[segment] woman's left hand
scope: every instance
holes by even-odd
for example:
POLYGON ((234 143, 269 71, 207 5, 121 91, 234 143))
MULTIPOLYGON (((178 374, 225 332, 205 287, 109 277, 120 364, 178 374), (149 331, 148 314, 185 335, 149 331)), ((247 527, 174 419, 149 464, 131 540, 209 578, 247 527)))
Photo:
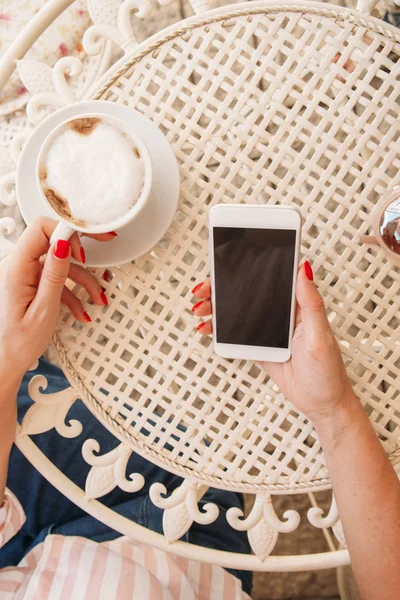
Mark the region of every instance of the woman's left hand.
MULTIPOLYGON (((57 224, 53 219, 40 217, 26 229, 17 244, 14 253, 1 264, 0 271, 1 300, 0 305, 0 363, 2 374, 18 383, 24 374, 45 351, 51 340, 59 314, 61 303, 65 304, 79 321, 86 323, 90 321, 90 317, 85 311, 81 302, 65 284, 68 278, 83 286, 95 304, 103 306, 107 303, 104 291, 93 275, 82 266, 71 263, 71 256, 81 263, 86 260, 78 235, 74 234, 69 241, 62 240, 50 247, 50 238, 57 224), (44 262, 40 259, 48 253, 44 262)), ((113 239, 113 233, 94 236, 100 241, 107 241, 113 239)))

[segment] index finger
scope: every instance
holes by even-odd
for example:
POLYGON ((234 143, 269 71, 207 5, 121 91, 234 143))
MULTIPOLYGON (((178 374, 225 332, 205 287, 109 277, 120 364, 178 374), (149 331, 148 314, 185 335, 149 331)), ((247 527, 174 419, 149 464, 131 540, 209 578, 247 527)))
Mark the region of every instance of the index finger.
POLYGON ((50 238, 57 225, 56 221, 47 217, 38 217, 26 229, 16 244, 16 252, 14 258, 16 266, 25 264, 28 262, 35 262, 48 251, 50 244, 50 238))
POLYGON ((94 234, 84 233, 83 235, 86 237, 94 239, 101 242, 105 242, 110 241, 119 235, 114 231, 113 231, 101 234, 94 234))
POLYGON ((206 279, 206 280, 198 284, 193 288, 192 292, 195 296, 203 299, 207 299, 211 297, 211 284, 210 279, 206 279))

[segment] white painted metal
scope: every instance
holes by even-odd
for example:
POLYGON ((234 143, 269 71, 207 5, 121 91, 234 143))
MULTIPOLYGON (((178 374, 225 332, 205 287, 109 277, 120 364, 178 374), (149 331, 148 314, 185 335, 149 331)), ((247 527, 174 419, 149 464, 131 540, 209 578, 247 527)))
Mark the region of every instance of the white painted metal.
MULTIPOLYGON (((182 212, 161 246, 135 264, 115 269, 107 291, 113 297, 109 310, 118 310, 123 317, 109 319, 115 329, 111 346, 119 342, 119 355, 104 342, 101 351, 119 366, 114 372, 124 372, 122 340, 129 330, 123 318, 132 313, 131 305, 125 313, 121 303, 127 304, 129 286, 138 286, 135 297, 148 293, 147 313, 163 334, 168 327, 160 327, 161 318, 172 329, 178 341, 171 348, 166 337, 160 343, 151 363, 142 372, 136 368, 137 387, 145 376, 153 387, 151 396, 161 391, 169 396, 167 401, 159 395, 166 415, 158 445, 121 426, 118 412, 126 398, 108 407, 96 388, 90 391, 81 385, 92 369, 84 363, 92 340, 72 328, 72 317, 65 317, 54 341, 66 374, 75 387, 49 396, 40 393, 39 384, 45 388, 44 378, 34 379, 30 389, 35 404, 18 427, 16 444, 42 474, 65 495, 89 513, 120 532, 174 554, 232 568, 281 571, 330 568, 348 564, 349 556, 345 549, 315 555, 270 556, 279 532, 294 531, 300 522, 296 511, 287 511, 282 522, 274 512, 270 494, 304 492, 329 487, 324 460, 311 426, 268 383, 259 368, 255 374, 251 365, 215 362, 206 344, 193 339, 185 313, 190 296, 176 269, 184 270, 184 281, 189 281, 194 273, 207 273, 206 262, 191 267, 196 256, 189 256, 193 244, 200 258, 203 245, 200 229, 210 195, 223 202, 223 193, 237 193, 240 187, 236 176, 250 182, 249 193, 266 202, 265 191, 253 163, 232 174, 232 158, 243 157, 243 135, 248 142, 256 134, 248 125, 257 111, 246 77, 236 91, 231 82, 240 83, 243 73, 252 79, 254 65, 244 57, 251 47, 250 40, 267 29, 280 54, 286 52, 286 61, 275 66, 283 76, 286 73, 284 63, 296 62, 310 40, 298 28, 310 33, 324 46, 320 60, 331 68, 334 46, 323 45, 330 38, 345 40, 348 59, 353 49, 357 60, 366 60, 362 67, 388 84, 396 84, 395 74, 379 71, 383 56, 397 52, 400 39, 395 28, 353 11, 311 2, 300 6, 296 1, 272 4, 261 2, 222 8, 186 20, 153 37, 149 49, 145 42, 137 46, 130 27, 131 10, 139 8, 139 17, 145 17, 149 8, 146 1, 89 0, 88 6, 95 25, 86 35, 88 50, 98 51, 97 36, 112 37, 127 53, 99 84, 92 98, 126 103, 149 113, 160 126, 174 125, 168 131, 183 169, 182 212), (99 449, 96 440, 87 440, 82 453, 91 466, 85 492, 70 481, 41 452, 28 436, 54 428, 64 437, 75 437, 81 431, 81 423, 65 424, 65 416, 78 394, 101 421, 123 442, 113 451, 97 457, 93 453, 99 449), (95 499, 118 485, 129 491, 139 490, 144 481, 140 473, 126 477, 127 461, 133 449, 160 465, 187 477, 182 486, 168 498, 163 497, 165 490, 153 485, 150 494, 152 501, 164 509, 166 537, 140 527, 104 506, 95 499), (247 531, 256 557, 211 550, 176 541, 195 522, 212 523, 217 518, 217 506, 206 505, 204 513, 197 505, 209 485, 258 494, 252 513, 245 520, 235 508, 228 512, 228 520, 234 528, 247 531), (205 407, 220 403, 222 411, 230 400, 223 390, 229 383, 229 394, 240 391, 239 380, 246 392, 236 395, 234 409, 243 409, 242 431, 230 434, 224 422, 207 418, 207 411, 199 412, 193 393, 205 407), (213 90, 207 97, 187 96, 185 75, 171 69, 171 60, 180 60, 183 69, 187 64, 186 43, 204 47, 205 56, 192 59, 193 72, 213 90), (246 421, 261 432, 267 428, 270 443, 280 451, 290 448, 296 468, 260 451, 258 459, 263 465, 256 479, 252 475, 254 452, 258 451, 246 421), (216 36, 229 46, 229 55, 217 77, 200 68, 201 59, 211 59, 208 54, 216 36), (206 103, 214 102, 217 114, 225 109, 226 121, 235 113, 223 104, 236 95, 242 103, 237 122, 207 131, 207 122, 212 123, 206 103), (155 307, 160 293, 159 276, 164 280, 167 272, 172 279, 168 300, 172 316, 155 307), (204 446, 203 440, 193 441, 194 423, 201 424, 205 433, 216 427, 217 436, 204 446), (284 48, 279 30, 286 28, 296 48, 295 53, 284 48), (201 156, 193 157, 193 142, 186 135, 199 129, 196 144, 203 143, 201 156), (163 451, 172 434, 181 436, 171 456, 163 451), (168 430, 171 416, 181 415, 181 427, 168 430), (176 359, 173 349, 185 354, 185 362, 195 363, 189 368, 176 359), (147 89, 140 78, 145 73, 157 90, 147 89), (229 173, 219 175, 218 187, 213 179, 221 163, 229 173), (164 92, 174 88, 180 102, 175 106, 172 94, 164 98, 164 92), (359 53, 366 32, 374 41, 359 53), (196 421, 190 423, 184 409, 195 410, 196 421), (220 163, 214 159, 219 148, 228 156, 220 163), (161 383, 145 370, 150 367, 163 378, 161 383), (225 454, 215 452, 215 444, 225 445, 225 454), (259 392, 259 386, 266 385, 268 396, 259 392), (274 431, 276 420, 287 423, 274 431), (273 433, 279 433, 282 443, 279 447, 273 433), (194 454, 188 451, 188 442, 192 442, 194 454), (211 383, 203 388, 202 377, 211 383), (175 326, 172 319, 183 315, 175 326), (155 100, 150 112, 149 97, 155 100), (185 230, 181 224, 189 215, 185 230), (71 342, 71 331, 78 337, 71 342), (295 423, 295 432, 287 425, 295 423)), ((379 435, 386 435, 388 453, 393 461, 399 460, 395 442, 399 425, 392 410, 385 411, 385 403, 392 405, 387 388, 384 397, 372 382, 364 390, 365 369, 376 375, 373 360, 382 351, 382 340, 378 339, 378 319, 374 320, 375 343, 349 330, 341 342, 349 363, 354 365, 352 377, 361 392, 370 394, 364 401, 371 406, 379 435), (368 349, 363 358, 351 352, 351 342, 368 349), (382 429, 391 420, 392 430, 382 429)), ((59 61, 53 70, 20 62, 20 73, 33 95, 29 116, 37 123, 42 103, 62 106, 74 99, 63 73, 69 69, 72 76, 79 71, 79 64, 68 57, 59 61)), ((326 218, 328 225, 321 228, 317 255, 323 239, 325 256, 342 241, 336 227, 339 218, 331 201, 341 204, 336 197, 302 205, 295 192, 306 193, 298 177, 294 185, 270 165, 265 167, 264 180, 273 177, 312 218, 326 218)), ((51 0, 15 41, 0 63, 0 90, 32 43, 72 0, 51 0)), ((309 88, 310 99, 324 96, 328 88, 342 100, 356 88, 357 71, 349 76, 345 89, 339 77, 345 76, 344 58, 324 74, 327 88, 309 88)), ((318 528, 332 527, 338 539, 345 543, 334 499, 328 515, 314 507, 309 511, 309 521, 318 528)), ((21 143, 16 143, 12 161, 0 153, 0 189, 12 205, 12 178, 21 143)), ((347 247, 356 255, 347 264, 352 266, 355 290, 363 293, 364 302, 374 282, 372 273, 366 283, 364 268, 356 268, 362 257, 350 239, 346 238, 347 247)), ((356 315, 350 287, 344 284, 337 303, 331 298, 335 319, 346 320, 350 307, 353 320, 356 315)), ((391 294, 382 278, 399 278, 399 270, 383 263, 377 250, 365 270, 379 266, 385 301, 390 304, 391 294)), ((276 85, 265 110, 288 109, 277 75, 266 76, 268 85, 276 85)), ((152 328, 138 318, 137 332, 131 335, 139 350, 145 343, 150 351, 152 328)), ((371 194, 391 185, 391 173, 373 164, 373 153, 363 158, 377 171, 377 186, 371 188, 371 194)), ((140 408, 145 421, 159 417, 155 406, 147 410, 145 391, 133 398, 131 408, 140 408)), ((369 197, 351 199, 349 220, 375 201, 369 197)), ((11 250, 12 246, 1 232, 10 233, 15 225, 12 219, 0 220, 0 244, 11 250)), ((340 159, 349 167, 349 173, 357 178, 357 156, 353 149, 340 159)), ((321 261, 317 266, 323 291, 328 294, 332 282, 321 261)), ((289 143, 273 147, 282 165, 293 150, 289 143)), ((349 127, 362 126, 350 106, 343 105, 349 127)), ((346 184, 346 195, 354 185, 342 181, 340 174, 330 175, 330 185, 346 184)), ((193 7, 198 14, 209 8, 203 0, 193 0, 193 7)), ((371 12, 374 3, 360 1, 359 11, 371 12)), ((379 379, 390 369, 379 356, 379 379)), ((386 151, 382 139, 380 150, 395 163, 391 148, 386 151)), ((307 242, 311 248, 318 243, 306 229, 307 242)), ((99 308, 98 337, 104 332, 99 308)), ((302 118, 313 132, 319 125, 302 118)), ((389 322, 382 317, 382 330, 388 331, 389 322)), ((314 184, 323 193, 327 181, 314 184)), ((377 136, 377 127, 364 135, 377 136)), ((302 83, 302 71, 297 71, 298 83, 302 83)), ((374 87, 373 102, 380 102, 374 87)), ((340 278, 340 257, 335 267, 340 278)))
POLYGON ((184 557, 203 562, 231 568, 273 572, 315 570, 338 567, 349 563, 349 558, 347 550, 314 554, 310 555, 278 556, 269 556, 263 563, 256 556, 239 554, 214 550, 181 542, 169 543, 163 535, 154 532, 136 524, 105 506, 96 500, 88 500, 84 492, 55 467, 28 436, 20 436, 18 427, 16 438, 16 443, 21 452, 28 457, 31 463, 42 475, 68 498, 78 506, 113 529, 141 543, 145 542, 154 547, 184 557))
POLYGON ((46 29, 66 8, 72 4, 74 0, 50 0, 46 4, 16 38, 14 42, 8 49, 0 62, 0 90, 2 90, 15 69, 16 64, 16 60, 21 59, 36 40, 46 29))

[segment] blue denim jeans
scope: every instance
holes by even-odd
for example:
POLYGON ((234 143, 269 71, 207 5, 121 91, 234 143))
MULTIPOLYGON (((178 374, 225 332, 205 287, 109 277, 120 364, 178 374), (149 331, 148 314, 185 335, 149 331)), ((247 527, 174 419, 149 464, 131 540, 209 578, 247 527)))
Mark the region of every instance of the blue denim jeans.
MULTIPOLYGON (((115 539, 120 534, 89 515, 66 498, 36 471, 14 445, 11 455, 7 485, 19 499, 25 511, 27 519, 20 532, 0 550, 0 568, 18 564, 25 554, 49 534, 78 535, 99 542, 115 539)), ((93 416, 79 399, 73 405, 68 414, 68 419, 78 419, 83 425, 82 435, 68 441, 62 438, 53 430, 33 437, 34 441, 61 471, 80 487, 84 488, 89 467, 81 456, 82 439, 94 438, 99 442, 101 454, 109 452, 119 443, 93 416)), ((155 482, 162 482, 170 492, 182 483, 182 479, 156 466, 134 453, 128 464, 127 473, 136 472, 143 474, 146 481, 144 488, 137 493, 129 494, 117 488, 101 499, 104 504, 138 524, 162 534, 162 511, 152 504, 148 495, 149 486, 155 482)), ((194 523, 183 539, 191 543, 225 551, 251 553, 246 534, 232 529, 226 521, 226 510, 233 506, 243 508, 243 497, 239 494, 214 489, 210 489, 203 498, 199 506, 211 501, 219 506, 220 515, 212 525, 204 526, 194 523)), ((40 373, 48 379, 48 394, 68 388, 68 383, 61 371, 42 359, 37 371, 26 375, 22 383, 18 398, 18 417, 20 422, 32 403, 28 393, 28 384, 33 375, 40 373)), ((243 589, 250 594, 252 583, 252 574, 247 571, 231 570, 233 574, 241 580, 243 589)))
POLYGON ((385 14, 385 16, 383 20, 390 23, 395 26, 398 27, 400 26, 400 10, 393 2, 390 10, 385 14))

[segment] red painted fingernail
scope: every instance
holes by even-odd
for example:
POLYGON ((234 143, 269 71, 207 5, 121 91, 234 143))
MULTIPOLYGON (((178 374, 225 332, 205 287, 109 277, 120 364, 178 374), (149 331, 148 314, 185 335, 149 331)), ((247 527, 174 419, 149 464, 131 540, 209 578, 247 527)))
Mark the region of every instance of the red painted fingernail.
POLYGON ((68 257, 70 249, 70 245, 68 241, 64 240, 57 240, 54 252, 55 257, 59 258, 60 259, 64 259, 68 257))
POLYGON ((81 261, 84 265, 86 262, 86 258, 85 251, 83 247, 80 248, 81 261))
POLYGON ((312 268, 308 260, 306 262, 305 260, 304 266, 306 277, 311 281, 313 281, 314 277, 312 268))
POLYGON ((200 290, 204 283, 205 282, 201 282, 192 289, 192 294, 194 294, 198 291, 200 290))
POLYGON ((90 322, 92 321, 90 317, 87 312, 84 312, 83 315, 85 317, 86 321, 90 322))
POLYGON ((199 331, 206 325, 206 322, 204 322, 200 323, 196 328, 198 332, 199 331))
POLYGON ((112 235, 114 237, 118 236, 117 232, 113 231, 108 232, 108 235, 112 235))
POLYGON ((191 311, 192 309, 192 313, 193 312, 203 304, 203 301, 201 301, 197 303, 192 307, 191 311))
POLYGON ((107 282, 111 281, 111 277, 109 272, 107 270, 105 271, 104 272, 102 276, 103 279, 107 282))
POLYGON ((104 292, 104 290, 101 294, 101 298, 105 306, 106 305, 107 307, 108 303, 108 300, 104 292))
POLYGON ((106 287, 105 289, 102 285, 101 288, 104 293, 105 291, 106 293, 106 287))

